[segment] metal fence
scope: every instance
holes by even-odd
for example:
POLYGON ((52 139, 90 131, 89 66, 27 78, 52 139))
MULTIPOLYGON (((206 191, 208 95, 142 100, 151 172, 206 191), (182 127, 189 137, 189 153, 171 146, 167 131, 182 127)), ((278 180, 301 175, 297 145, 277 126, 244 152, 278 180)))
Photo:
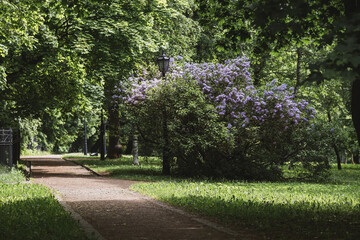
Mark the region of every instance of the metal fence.
POLYGON ((12 167, 13 163, 13 132, 11 128, 7 129, 0 129, 0 164, 8 165, 8 166, 12 167))

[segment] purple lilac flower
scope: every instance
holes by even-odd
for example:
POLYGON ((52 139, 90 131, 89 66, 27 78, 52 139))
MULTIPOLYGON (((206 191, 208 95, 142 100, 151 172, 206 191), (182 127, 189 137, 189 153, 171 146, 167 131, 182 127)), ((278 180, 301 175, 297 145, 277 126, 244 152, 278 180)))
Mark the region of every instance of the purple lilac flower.
MULTIPOLYGON (((293 91, 293 87, 288 89, 286 83, 278 86, 276 79, 266 84, 266 89, 261 92, 254 88, 249 69, 251 64, 246 57, 241 58, 231 59, 222 64, 205 63, 199 64, 185 63, 181 66, 177 66, 175 62, 172 63, 168 74, 167 81, 176 81, 179 79, 195 80, 198 84, 200 89, 207 98, 207 101, 215 106, 216 112, 227 122, 233 126, 241 122, 243 127, 249 124, 264 124, 268 121, 278 121, 280 118, 286 128, 290 123, 299 124, 298 119, 303 123, 307 122, 309 118, 314 118, 316 111, 312 108, 308 106, 308 102, 304 100, 296 102, 293 94, 288 91, 293 91), (250 122, 250 118, 258 121, 250 122)), ((152 89, 158 88, 162 86, 162 81, 154 79, 145 81, 147 72, 144 70, 144 75, 137 78, 130 77, 128 81, 133 83, 132 90, 127 89, 124 91, 128 94, 127 103, 133 103, 146 101, 146 97, 152 89)), ((176 59, 182 59, 179 55, 176 59)))

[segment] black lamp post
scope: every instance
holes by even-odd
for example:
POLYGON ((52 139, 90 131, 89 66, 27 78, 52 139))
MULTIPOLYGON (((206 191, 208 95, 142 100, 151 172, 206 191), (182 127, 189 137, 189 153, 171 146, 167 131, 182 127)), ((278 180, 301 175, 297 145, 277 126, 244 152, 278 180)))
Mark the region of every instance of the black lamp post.
POLYGON ((101 160, 105 160, 106 150, 106 123, 104 119, 103 110, 101 110, 101 122, 100 139, 101 143, 100 148, 100 158, 101 160))
POLYGON ((170 57, 167 57, 165 54, 164 49, 163 52, 161 56, 159 57, 158 58, 158 62, 159 70, 162 74, 163 78, 165 76, 166 72, 167 72, 169 67, 170 57))
POLYGON ((85 116, 84 119, 84 155, 87 155, 88 153, 87 138, 87 124, 85 116))
MULTIPOLYGON (((168 131, 167 114, 166 107, 164 104, 163 113, 163 138, 164 142, 163 149, 163 166, 162 173, 165 175, 170 175, 170 159, 169 138, 168 131)), ((159 69, 162 74, 162 77, 165 77, 165 75, 168 70, 169 66, 170 58, 165 55, 164 50, 162 54, 163 55, 158 58, 158 63, 159 69)))

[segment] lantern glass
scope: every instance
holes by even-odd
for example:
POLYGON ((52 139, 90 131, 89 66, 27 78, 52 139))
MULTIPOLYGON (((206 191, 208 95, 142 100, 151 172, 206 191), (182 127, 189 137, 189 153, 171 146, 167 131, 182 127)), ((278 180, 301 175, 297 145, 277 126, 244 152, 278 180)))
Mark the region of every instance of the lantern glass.
POLYGON ((164 50, 163 53, 158 59, 158 63, 159 69, 163 76, 165 76, 165 74, 168 70, 169 66, 170 58, 166 56, 164 50))

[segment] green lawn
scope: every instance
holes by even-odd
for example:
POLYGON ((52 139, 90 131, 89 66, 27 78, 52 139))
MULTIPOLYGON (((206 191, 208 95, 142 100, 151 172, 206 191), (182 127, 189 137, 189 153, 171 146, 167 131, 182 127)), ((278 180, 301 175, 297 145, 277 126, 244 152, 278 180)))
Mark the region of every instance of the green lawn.
POLYGON ((343 170, 339 171, 334 166, 329 179, 321 183, 297 182, 256 182, 196 180, 161 177, 161 162, 155 158, 140 158, 141 167, 131 165, 132 161, 131 156, 125 156, 121 159, 100 161, 96 159, 85 160, 85 158, 77 161, 97 171, 107 171, 111 177, 118 178, 152 181, 132 185, 131 189, 176 206, 180 206, 206 216, 213 217, 225 223, 234 224, 240 228, 250 228, 272 239, 360 239, 360 165, 343 165, 343 170))
POLYGON ((4 167, 0 165, 0 239, 19 240, 27 239, 28 240, 57 239, 61 240, 66 239, 87 239, 79 224, 66 212, 54 197, 50 190, 46 187, 41 185, 28 183, 20 183, 25 180, 21 172, 14 169, 10 172, 4 167))
POLYGON ((131 180, 154 181, 164 180, 172 178, 162 176, 161 171, 161 163, 158 158, 154 157, 140 157, 141 166, 135 166, 131 163, 133 163, 132 156, 125 155, 120 159, 107 159, 103 161, 98 159, 100 157, 89 157, 78 155, 64 155, 64 158, 85 166, 99 173, 105 173, 109 175, 114 178, 128 179, 131 180))

